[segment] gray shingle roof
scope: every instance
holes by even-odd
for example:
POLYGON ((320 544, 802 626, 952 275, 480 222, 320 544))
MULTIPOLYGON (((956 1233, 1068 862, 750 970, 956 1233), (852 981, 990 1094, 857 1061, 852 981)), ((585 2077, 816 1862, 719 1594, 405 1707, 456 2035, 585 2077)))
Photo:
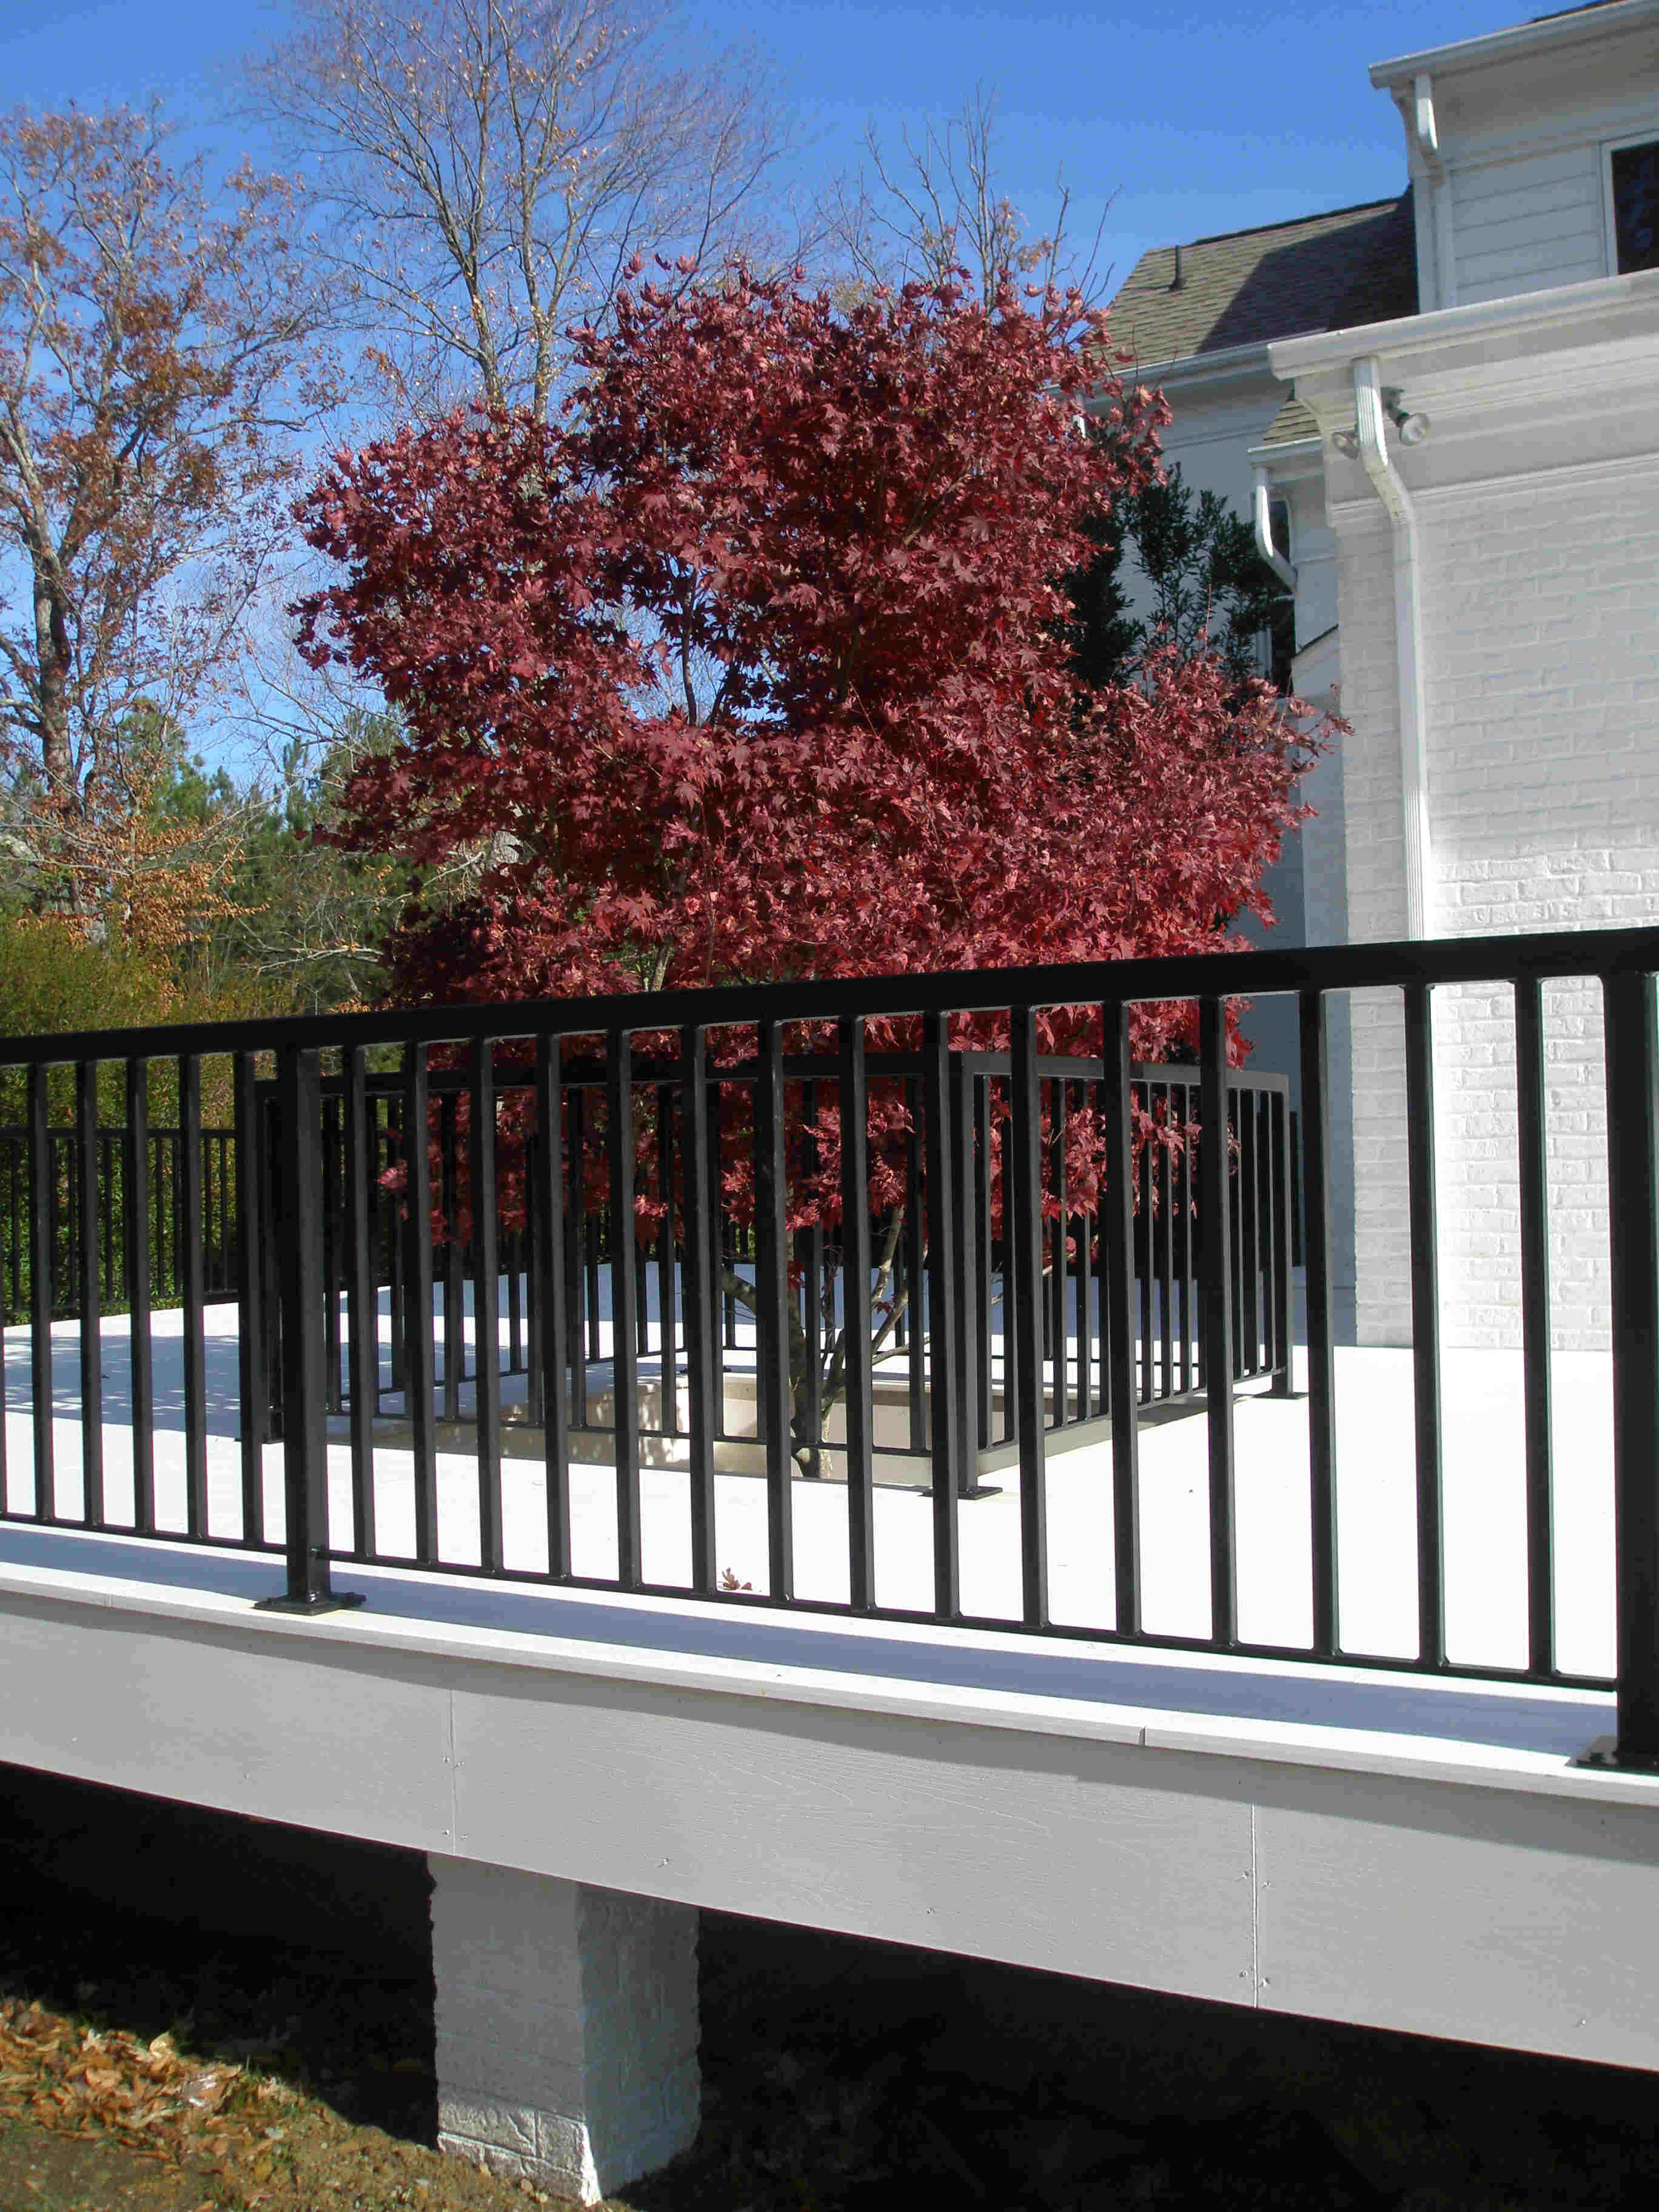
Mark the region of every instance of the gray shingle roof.
POLYGON ((1285 444, 1319 435, 1317 422, 1306 404, 1296 398, 1293 392, 1284 401, 1261 442, 1265 446, 1285 444))
POLYGON ((1199 355, 1252 343, 1378 321, 1417 313, 1415 238, 1410 186, 1400 198, 1202 240, 1182 246, 1182 288, 1173 290, 1176 248, 1152 248, 1138 262, 1108 310, 1112 338, 1143 363, 1199 355))

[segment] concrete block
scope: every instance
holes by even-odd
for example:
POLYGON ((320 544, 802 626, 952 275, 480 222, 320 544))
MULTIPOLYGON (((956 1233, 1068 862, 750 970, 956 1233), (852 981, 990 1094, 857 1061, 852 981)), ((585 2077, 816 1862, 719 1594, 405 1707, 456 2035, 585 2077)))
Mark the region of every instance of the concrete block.
POLYGON ((665 2164, 695 2139, 700 2115, 696 1909, 516 1870, 434 1856, 432 1909, 441 2145, 448 2150, 588 2205, 665 2164))

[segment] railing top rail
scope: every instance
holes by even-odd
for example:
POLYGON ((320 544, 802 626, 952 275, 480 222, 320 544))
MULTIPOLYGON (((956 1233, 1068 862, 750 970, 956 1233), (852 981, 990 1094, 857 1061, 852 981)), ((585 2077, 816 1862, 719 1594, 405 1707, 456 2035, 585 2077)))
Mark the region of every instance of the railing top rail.
POLYGON ((1265 951, 1253 950, 1158 958, 720 987, 653 994, 635 994, 88 1031, 0 1040, 0 1067, 339 1046, 434 1042, 733 1025, 999 1011, 1015 1006, 1057 1006, 1454 983, 1607 975, 1659 971, 1659 928, 1550 933, 1265 951))

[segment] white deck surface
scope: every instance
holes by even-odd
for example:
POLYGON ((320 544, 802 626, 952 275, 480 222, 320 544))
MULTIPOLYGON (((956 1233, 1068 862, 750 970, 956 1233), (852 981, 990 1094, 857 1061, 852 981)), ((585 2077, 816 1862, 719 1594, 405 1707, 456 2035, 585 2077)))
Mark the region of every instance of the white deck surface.
MULTIPOLYGON (((1443 1362, 1449 1652, 1459 1662, 1524 1666, 1526 1586, 1520 1354, 1459 1352, 1443 1362)), ((1407 1658, 1415 1653, 1414 1456, 1409 1352, 1346 1349, 1337 1352, 1340 1641, 1353 1652, 1407 1658)), ((1555 1358, 1556 1601, 1560 1665, 1570 1673, 1611 1677, 1613 1660, 1610 1363, 1606 1355, 1559 1353, 1555 1358)), ((1237 1402, 1239 1632, 1244 1641, 1295 1648, 1311 1640, 1307 1402, 1243 1393, 1237 1402)), ((1209 1629, 1206 1420, 1201 1411, 1141 1424, 1144 1625, 1154 1632, 1203 1637, 1209 1629)), ((1113 1622, 1110 1442, 1052 1449, 1048 1474, 1050 1613, 1057 1625, 1109 1627, 1113 1622)), ((958 1504, 963 1610, 972 1616, 1018 1618, 1018 1470, 991 1475, 999 1494, 958 1504)), ((210 1530, 230 1537, 241 1533, 235 1308, 210 1307, 206 1324, 210 1530)), ((878 1485, 876 1498, 877 1600, 888 1607, 932 1609, 932 1499, 917 1491, 878 1485)), ((793 1484, 796 1595, 844 1602, 848 1592, 846 1492, 835 1480, 793 1484)), ((154 1316, 156 1496, 161 1529, 185 1528, 181 1317, 176 1310, 154 1316)), ((127 1322, 113 1316, 102 1323, 106 1522, 131 1524, 133 1512, 127 1322)), ((767 1589, 767 1495, 762 1477, 723 1472, 716 1477, 716 1563, 760 1594, 767 1589)), ((652 1583, 690 1584, 688 1479, 672 1467, 647 1467, 641 1474, 644 1573, 652 1583)), ((72 1521, 82 1510, 78 1326, 53 1327, 56 1513, 72 1521)), ((570 1468, 575 1571, 605 1578, 616 1572, 615 1473, 608 1465, 577 1462, 570 1468)), ((507 1565, 537 1571, 546 1565, 544 1471, 538 1459, 507 1456, 501 1471, 507 1565)), ((14 1513, 34 1504, 28 1331, 6 1330, 7 1504, 14 1513)), ((460 1565, 477 1560, 477 1467, 466 1454, 442 1451, 437 1465, 440 1559, 460 1565)), ((409 1451, 383 1443, 375 1449, 375 1487, 381 1556, 413 1553, 412 1462, 409 1451)), ((350 1544, 349 1449, 335 1437, 329 1450, 333 1541, 350 1544)), ((280 1444, 265 1448, 265 1531, 280 1541, 283 1518, 280 1444)), ((1 1556, 17 1557, 15 1528, 0 1530, 1 1556)))

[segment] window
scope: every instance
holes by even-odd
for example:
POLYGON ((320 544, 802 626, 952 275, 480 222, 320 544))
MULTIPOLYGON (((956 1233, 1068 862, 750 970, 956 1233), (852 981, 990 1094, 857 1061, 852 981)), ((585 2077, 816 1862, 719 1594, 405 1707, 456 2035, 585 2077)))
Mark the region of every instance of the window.
POLYGON ((1610 193, 1615 251, 1615 270, 1620 274, 1659 268, 1659 139, 1613 149, 1610 155, 1610 193))

